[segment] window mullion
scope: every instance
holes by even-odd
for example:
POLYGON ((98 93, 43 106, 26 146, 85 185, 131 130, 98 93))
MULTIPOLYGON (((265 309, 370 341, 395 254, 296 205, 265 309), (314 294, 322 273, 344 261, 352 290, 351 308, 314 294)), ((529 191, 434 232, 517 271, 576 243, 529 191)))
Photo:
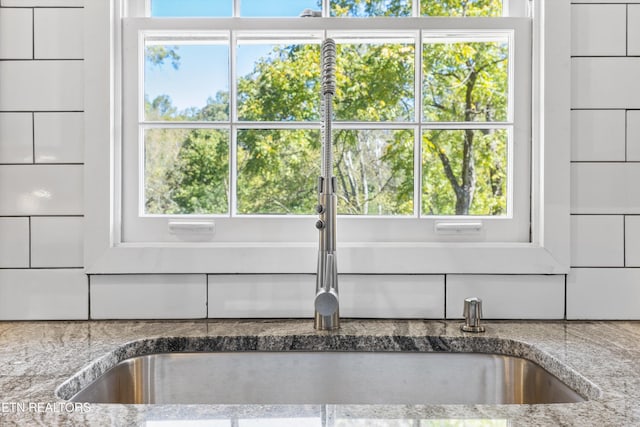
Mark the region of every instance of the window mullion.
POLYGON ((316 130, 320 128, 321 124, 319 121, 299 122, 282 122, 260 121, 235 121, 232 125, 240 129, 311 129, 316 130))
POLYGON ((233 217, 237 216, 237 126, 231 124, 229 145, 230 149, 229 170, 229 194, 228 198, 229 204, 229 216, 233 217))
POLYGON ((459 122, 425 122, 421 122, 421 127, 425 129, 462 130, 467 129, 479 130, 477 129, 492 129, 505 128, 513 126, 515 122, 493 122, 489 121, 485 122, 467 122, 463 121, 459 122))
MULTIPOLYGON (((423 81, 422 62, 422 54, 423 44, 422 35, 423 31, 420 29, 417 34, 417 38, 415 42, 414 73, 414 79, 415 83, 414 88, 414 109, 415 119, 418 125, 414 137, 414 214, 417 218, 421 218, 422 194, 422 132, 423 112, 422 89, 423 81)), ((414 6, 419 5, 419 0, 414 0, 414 6)))
POLYGON ((209 129, 229 129, 229 121, 195 121, 142 121, 138 124, 145 129, 156 128, 179 128, 198 129, 202 128, 209 129))
POLYGON ((410 129, 416 126, 418 124, 415 122, 359 122, 354 122, 332 121, 332 128, 337 129, 343 129, 347 130, 352 129, 356 130, 361 129, 388 129, 395 130, 410 129))
MULTIPOLYGON (((229 137, 229 194, 228 198, 229 208, 229 215, 232 217, 236 215, 237 207, 237 130, 234 124, 237 120, 237 81, 236 77, 237 49, 237 35, 235 31, 230 30, 230 35, 229 40, 230 44, 229 49, 229 86, 230 90, 229 99, 229 118, 230 122, 229 137)), ((239 11, 239 0, 234 0, 234 14, 239 11)))
POLYGON ((231 123, 237 122, 237 80, 235 74, 236 74, 237 52, 237 35, 235 31, 231 30, 229 40, 230 40, 229 53, 229 86, 230 90, 229 99, 229 118, 231 123))

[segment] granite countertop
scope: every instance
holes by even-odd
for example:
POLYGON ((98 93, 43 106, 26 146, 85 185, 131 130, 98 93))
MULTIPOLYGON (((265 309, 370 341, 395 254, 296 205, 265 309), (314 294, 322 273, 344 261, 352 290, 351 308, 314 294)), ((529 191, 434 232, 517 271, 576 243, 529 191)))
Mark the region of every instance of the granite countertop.
POLYGON ((0 322, 0 425, 157 426, 193 426, 198 425, 229 426, 292 426, 321 425, 328 408, 323 405, 144 405, 94 404, 77 407, 56 396, 56 389, 79 371, 95 373, 98 358, 105 365, 144 350, 149 343, 181 344, 183 348, 215 344, 218 348, 246 350, 281 350, 307 348, 338 348, 353 346, 365 351, 368 343, 391 351, 459 351, 471 348, 490 350, 493 345, 504 345, 501 351, 542 357, 543 366, 557 369, 577 372, 582 377, 576 387, 589 398, 585 402, 565 404, 525 405, 331 405, 333 426, 379 426, 640 426, 640 322, 533 322, 529 321, 487 322, 487 332, 480 336, 462 333, 456 321, 429 321, 355 320, 345 319, 339 332, 316 332, 310 320, 242 320, 159 321, 0 322))

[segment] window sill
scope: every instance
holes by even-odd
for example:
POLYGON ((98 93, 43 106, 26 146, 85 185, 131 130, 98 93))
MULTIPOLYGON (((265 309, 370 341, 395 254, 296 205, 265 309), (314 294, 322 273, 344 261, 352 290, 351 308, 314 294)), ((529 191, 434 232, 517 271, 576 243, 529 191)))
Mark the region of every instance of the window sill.
MULTIPOLYGON (((502 244, 486 243, 359 243, 338 243, 338 265, 340 273, 355 274, 442 274, 446 273, 513 274, 566 274, 569 269, 546 248, 530 244, 516 243, 502 244)), ((87 264, 87 274, 158 273, 232 273, 246 274, 269 273, 316 273, 317 244, 293 242, 272 244, 251 243, 202 244, 197 246, 190 244, 155 245, 125 244, 111 248, 91 264, 87 264)))

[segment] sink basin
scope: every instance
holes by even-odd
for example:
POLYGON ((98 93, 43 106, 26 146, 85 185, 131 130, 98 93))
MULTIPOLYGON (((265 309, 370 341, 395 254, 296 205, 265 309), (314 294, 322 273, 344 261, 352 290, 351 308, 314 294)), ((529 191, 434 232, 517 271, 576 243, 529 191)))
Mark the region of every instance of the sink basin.
POLYGON ((248 351, 222 352, 163 353, 133 357, 119 362, 69 399, 76 402, 144 404, 518 404, 563 403, 583 401, 582 397, 542 367, 524 358, 512 356, 476 353, 402 352, 279 351, 271 352, 248 351))

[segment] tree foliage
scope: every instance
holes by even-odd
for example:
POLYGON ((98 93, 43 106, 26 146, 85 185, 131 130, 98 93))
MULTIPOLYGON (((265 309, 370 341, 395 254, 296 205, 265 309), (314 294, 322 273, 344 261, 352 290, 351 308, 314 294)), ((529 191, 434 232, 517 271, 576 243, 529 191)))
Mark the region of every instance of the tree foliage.
MULTIPOLYGON (((380 215, 411 215, 414 211, 415 156, 422 156, 422 213, 430 215, 500 215, 506 213, 507 132, 503 129, 459 127, 448 129, 425 129, 421 135, 414 135, 414 129, 334 129, 335 169, 338 184, 339 212, 345 214, 380 215), (421 141, 421 153, 414 152, 415 137, 421 141)), ((230 176, 235 176, 238 213, 267 214, 308 214, 313 212, 320 161, 320 135, 316 129, 270 129, 266 124, 264 129, 238 129, 236 137, 236 171, 230 175, 230 133, 215 129, 155 129, 146 133, 145 207, 149 213, 228 213, 230 176)), ((422 109, 424 122, 489 122, 507 120, 507 44, 501 39, 477 42, 459 38, 425 40, 422 56, 422 109)), ((334 108, 336 121, 401 123, 414 121, 416 109, 414 94, 415 45, 389 40, 370 43, 340 43, 338 47, 334 108)), ((252 71, 237 80, 237 114, 240 121, 263 122, 312 122, 320 119, 320 53, 318 44, 275 45, 270 53, 256 60, 252 71)), ((177 111, 165 94, 145 102, 146 118, 152 120, 226 121, 229 117, 229 94, 220 91, 204 108, 177 111)), ((501 13, 501 0, 420 0, 422 15, 471 16, 495 16, 501 13)), ((332 14, 354 16, 409 16, 411 2, 406 0, 337 0, 332 3, 332 14)), ((147 53, 147 60, 154 64, 176 59, 169 48, 163 51, 156 49, 147 53)))
MULTIPOLYGON (((420 15, 425 16, 500 16, 502 12, 502 0, 420 0, 420 15)), ((331 0, 331 16, 349 16, 356 17, 379 16, 411 16, 411 0, 331 0)))
MULTIPOLYGON (((505 213, 506 207, 505 153, 507 141, 495 139, 505 132, 481 132, 471 129, 460 131, 424 132, 423 137, 423 161, 429 161, 425 164, 427 181, 423 183, 423 211, 435 214, 455 214, 459 215, 476 214, 493 215, 505 213), (474 199, 498 198, 503 201, 489 211, 479 209, 488 203, 474 203, 474 199), (498 181, 492 186, 478 185, 478 175, 498 181), (443 192, 452 194, 455 198, 455 203, 442 204, 443 192), (429 166, 436 157, 443 168, 433 171, 429 166), (432 179, 448 181, 449 186, 433 186, 432 179), (483 144, 479 139, 480 134, 490 142, 483 144), (484 170, 488 166, 499 169, 495 171, 484 170)), ((439 122, 480 122, 503 121, 507 120, 507 71, 508 47, 505 41, 489 41, 485 42, 434 43, 426 44, 423 53, 423 111, 425 120, 439 122)))
POLYGON ((179 48, 176 46, 152 45, 148 45, 145 49, 145 58, 151 65, 160 66, 164 64, 166 60, 170 61, 173 68, 177 70, 179 68, 180 60, 180 56, 178 53, 179 48))

